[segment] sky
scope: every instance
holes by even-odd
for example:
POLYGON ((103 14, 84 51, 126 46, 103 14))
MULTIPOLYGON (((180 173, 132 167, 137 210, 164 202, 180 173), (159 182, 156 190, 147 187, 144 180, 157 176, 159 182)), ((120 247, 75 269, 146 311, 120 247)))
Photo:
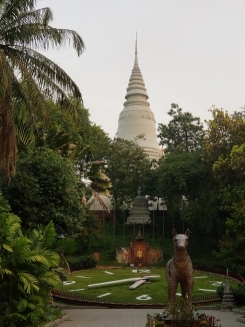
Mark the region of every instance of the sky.
POLYGON ((91 121, 98 125, 113 139, 117 131, 119 115, 123 108, 126 92, 134 61, 136 30, 137 36, 139 65, 149 97, 150 107, 154 114, 157 128, 159 123, 168 124, 170 117, 167 113, 172 103, 176 103, 185 111, 191 112, 195 117, 200 117, 202 122, 213 118, 209 110, 213 106, 226 110, 231 113, 245 105, 245 0, 68 0, 38 0, 38 7, 51 7, 54 18, 51 25, 55 27, 75 30, 83 38, 86 48, 83 54, 79 58, 74 49, 68 45, 64 48, 55 51, 49 50, 45 55, 54 61, 64 69, 80 88, 83 98, 85 108, 89 109, 91 121))

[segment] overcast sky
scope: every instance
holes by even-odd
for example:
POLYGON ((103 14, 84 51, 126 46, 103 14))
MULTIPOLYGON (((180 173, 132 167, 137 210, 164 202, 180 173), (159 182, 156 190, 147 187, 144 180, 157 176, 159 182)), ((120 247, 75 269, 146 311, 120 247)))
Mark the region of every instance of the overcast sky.
POLYGON ((202 122, 206 119, 211 119, 209 109, 214 105, 231 113, 235 110, 239 110, 245 103, 245 0, 68 0, 38 0, 38 7, 51 7, 54 17, 52 25, 58 28, 73 29, 81 35, 86 45, 86 51, 78 58, 74 50, 70 48, 47 52, 47 56, 60 65, 78 85, 82 93, 85 107, 89 109, 91 121, 102 127, 113 138, 117 131, 119 114, 123 108, 128 83, 134 61, 135 41, 136 30, 138 37, 138 58, 140 67, 149 97, 150 106, 155 115, 156 127, 161 123, 167 124, 169 120, 168 112, 172 103, 178 103, 180 107, 196 116, 201 118, 202 122))

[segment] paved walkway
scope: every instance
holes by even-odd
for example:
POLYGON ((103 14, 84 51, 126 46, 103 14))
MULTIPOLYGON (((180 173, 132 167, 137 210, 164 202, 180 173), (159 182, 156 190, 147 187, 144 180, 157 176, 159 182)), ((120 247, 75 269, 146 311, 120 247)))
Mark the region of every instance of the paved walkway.
MULTIPOLYGON (((152 313, 161 312, 161 310, 155 309, 109 309, 103 308, 81 307, 74 307, 64 306, 64 311, 70 316, 70 320, 61 323, 59 327, 145 327, 147 320, 147 313, 152 313)), ((231 311, 226 312, 218 310, 199 310, 199 312, 205 312, 207 315, 217 317, 215 318, 220 319, 222 327, 245 327, 245 324, 237 322, 237 318, 243 315, 231 311)))

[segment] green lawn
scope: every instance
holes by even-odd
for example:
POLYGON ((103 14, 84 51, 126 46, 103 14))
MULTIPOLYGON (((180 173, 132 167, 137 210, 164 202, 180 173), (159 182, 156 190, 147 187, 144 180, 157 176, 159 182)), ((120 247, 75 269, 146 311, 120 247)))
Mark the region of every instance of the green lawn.
MULTIPOLYGON (((153 268, 147 273, 141 272, 141 269, 131 268, 121 268, 115 269, 99 269, 83 270, 72 274, 67 282, 74 282, 71 284, 60 284, 59 288, 65 290, 69 290, 73 292, 96 297, 109 293, 106 297, 117 297, 126 299, 135 299, 140 296, 148 294, 151 300, 146 300, 155 303, 159 303, 163 302, 163 298, 166 299, 167 295, 167 285, 165 275, 165 270, 161 268, 153 268), (143 275, 145 276, 150 275, 160 275, 160 277, 150 281, 152 283, 143 284, 134 290, 130 290, 129 288, 134 282, 129 282, 118 285, 109 285, 97 287, 88 287, 92 284, 125 279, 139 277, 143 275), (137 270, 137 273, 132 271, 137 270)), ((225 283, 225 277, 213 274, 194 271, 194 295, 203 294, 208 294, 212 293, 211 290, 216 291, 219 283, 225 283)), ((231 286, 236 287, 237 283, 231 279, 231 286)), ((180 292, 179 288, 176 292, 180 292)), ((141 299, 139 303, 143 302, 141 299)))

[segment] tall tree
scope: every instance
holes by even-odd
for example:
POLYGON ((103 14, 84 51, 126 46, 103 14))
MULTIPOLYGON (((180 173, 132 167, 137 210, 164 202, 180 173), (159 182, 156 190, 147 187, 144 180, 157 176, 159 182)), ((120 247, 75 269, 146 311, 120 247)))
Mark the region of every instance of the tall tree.
POLYGON ((159 124, 158 131, 159 132, 158 136, 160 139, 160 145, 165 146, 165 153, 174 152, 190 152, 195 150, 200 149, 203 136, 203 126, 200 122, 200 118, 194 116, 189 112, 183 112, 181 108, 176 104, 172 103, 170 111, 169 110, 168 114, 171 118, 169 125, 159 124))
POLYGON ((236 114, 231 115, 226 111, 222 111, 224 110, 216 108, 211 111, 213 118, 214 119, 207 121, 208 127, 203 140, 203 149, 204 153, 203 157, 204 161, 212 165, 219 157, 226 158, 230 153, 234 145, 240 145, 244 143, 245 137, 245 121, 241 116, 236 114))
POLYGON ((195 152, 187 153, 171 153, 161 159, 158 171, 159 177, 157 187, 160 196, 164 197, 170 214, 173 215, 180 213, 183 219, 187 220, 190 223, 194 223, 202 211, 202 207, 199 201, 199 192, 203 179, 203 175, 199 150, 195 152))
POLYGON ((114 199, 116 208, 120 209, 123 205, 127 204, 129 205, 137 194, 139 187, 143 188, 145 183, 147 173, 150 168, 150 162, 146 155, 140 146, 133 142, 118 138, 117 138, 112 141, 109 151, 105 173, 109 177, 112 184, 110 191, 114 199))
POLYGON ((21 218, 23 227, 27 229, 35 228, 40 224, 47 224, 52 219, 56 225, 60 225, 68 235, 78 235, 82 229, 82 225, 83 219, 86 219, 86 211, 82 206, 82 197, 84 193, 84 186, 77 176, 74 166, 70 160, 61 156, 50 149, 41 147, 20 156, 18 162, 18 170, 16 174, 12 179, 11 184, 3 186, 3 194, 8 200, 14 213, 21 218))
POLYGON ((19 101, 26 107, 33 122, 35 116, 42 117, 43 121, 47 122, 48 118, 48 108, 46 102, 46 97, 50 97, 59 102, 66 108, 75 111, 69 99, 69 94, 75 98, 81 100, 81 94, 77 86, 74 82, 59 66, 37 51, 40 50, 47 50, 51 47, 60 47, 67 41, 72 44, 79 56, 84 51, 84 44, 82 39, 75 31, 64 29, 58 29, 50 26, 49 23, 52 19, 52 13, 49 8, 35 9, 36 0, 0 0, 0 83, 1 87, 0 94, 0 151, 1 165, 9 178, 11 169, 14 173, 16 169, 16 137, 14 125, 14 104, 19 101))
POLYGON ((227 267, 242 274, 245 273, 244 265, 245 245, 245 169, 245 143, 243 144, 234 146, 230 154, 226 159, 220 158, 213 166, 215 176, 221 186, 220 193, 221 203, 226 213, 226 232, 220 241, 219 252, 217 252, 217 257, 221 259, 225 263, 227 267))
MULTIPOLYGON (((228 114, 228 112, 221 109, 216 108, 212 110, 213 119, 207 122, 208 126, 203 140, 202 155, 202 161, 205 170, 208 174, 204 185, 210 184, 210 188, 205 188, 207 196, 212 195, 213 201, 213 205, 206 206, 212 213, 214 208, 218 208, 216 215, 211 215, 213 223, 217 222, 217 227, 220 223, 223 225, 225 221, 231 217, 236 210, 236 206, 241 206, 242 194, 241 190, 238 190, 241 184, 241 177, 238 177, 238 173, 232 164, 238 158, 242 158, 244 154, 241 147, 244 143, 245 137, 245 121, 241 115, 233 114, 228 114)), ((219 238, 218 232, 216 232, 216 237, 219 238)))

